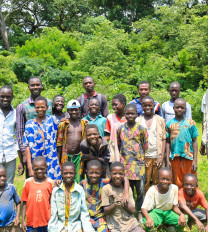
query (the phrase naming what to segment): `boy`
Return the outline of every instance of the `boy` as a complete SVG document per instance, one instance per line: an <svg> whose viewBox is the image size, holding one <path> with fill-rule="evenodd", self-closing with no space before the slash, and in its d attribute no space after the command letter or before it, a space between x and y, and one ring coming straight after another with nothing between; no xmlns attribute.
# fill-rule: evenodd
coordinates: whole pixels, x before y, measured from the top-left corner
<svg viewBox="0 0 208 232"><path fill-rule="evenodd" d="M192 222L195 221L195 222L198 226L200 230L205 231L206 229L206 232L208 231L208 204L203 193L203 192L198 189L198 181L197 177L193 174L189 173L184 176L183 181L183 188L180 189L178 199L179 197L179 205L182 210L187 214L188 214ZM206 210L198 209L197 208L198 204ZM203 222L204 222L207 221L207 223L206 227L204 227Z"/></svg>
<svg viewBox="0 0 208 232"><path fill-rule="evenodd" d="M169 87L169 91L171 98L170 100L164 103L163 102L162 109L162 115L165 120L165 122L167 122L175 117L175 113L173 108L175 100L178 98L179 98L179 96L181 88L179 82L172 82ZM189 119L192 119L191 107L189 103L186 102L186 108L185 117Z"/></svg>
<svg viewBox="0 0 208 232"><path fill-rule="evenodd" d="M62 175L63 181L60 186L53 189L51 200L51 210L52 208L51 217L48 226L48 232L90 232L95 232L90 221L89 213L86 205L86 201L85 194L83 188L74 181L74 178L76 174L76 166L72 162L66 161L62 166Z"/></svg>
<svg viewBox="0 0 208 232"><path fill-rule="evenodd" d="M98 127L94 124L90 124L86 126L86 139L81 142L80 147L82 154L82 160L84 164L84 170L86 170L86 166L89 161L91 160L95 160L95 159L100 161L102 165L102 177L105 178L106 176L106 171L108 175L109 168L108 170L108 168L110 156L110 153L108 147L108 142L103 138L99 135Z"/></svg>
<svg viewBox="0 0 208 232"><path fill-rule="evenodd" d="M191 119L187 119L184 115L186 111L186 100L179 98L175 100L174 104L175 118L174 118L166 123L167 137L166 146L167 164L169 168L171 164L173 175L173 183L177 185L180 189L183 185L183 178L186 174L191 173L196 174L197 168L197 158L198 148L197 139L198 133L195 121ZM170 165L169 156L171 150L171 163Z"/></svg>
<svg viewBox="0 0 208 232"><path fill-rule="evenodd" d="M128 178L133 192L134 192L134 187L136 187L137 197L137 208L139 212L139 220L142 224L141 206L143 202L144 186L145 166L145 162L144 158L147 151L148 145L148 135L147 131L144 127L139 124L135 122L137 115L137 110L135 104L128 104L125 109L125 115L127 122L120 126L117 131L118 146L120 153L121 158L120 159L124 166L125 170L125 174Z"/></svg>
<svg viewBox="0 0 208 232"><path fill-rule="evenodd" d="M138 117L139 116L144 114L142 106L142 100L145 96L149 96L150 91L151 93L150 83L147 81L141 81L138 85L138 89L139 97L136 98L129 103L130 104L134 104L136 106L137 110ZM159 103L155 101L154 102L154 113L160 116L162 116L161 110L160 103Z"/></svg>
<svg viewBox="0 0 208 232"><path fill-rule="evenodd" d="M143 126L148 132L148 149L145 155L145 164L146 162L145 171L146 175L145 182L145 194L149 188L151 178L155 186L157 183L158 175L158 171L161 166L162 166L165 154L166 137L165 122L163 118L155 114L154 113L154 101L153 97L145 96L142 101L142 105L144 113L144 115L140 115L136 120L139 124Z"/></svg>
<svg viewBox="0 0 208 232"><path fill-rule="evenodd" d="M104 137L105 133L104 132L107 119L100 114L99 115L100 109L100 104L98 99L97 98L93 98L89 100L89 106L88 106L90 113L89 112L88 116L84 117L84 119L89 121L89 124L94 124L98 127L99 133L101 137Z"/></svg>
<svg viewBox="0 0 208 232"><path fill-rule="evenodd" d="M142 228L138 226L138 222L134 216L135 210L135 203L133 198L133 194L131 188L129 188L129 197L127 202L123 204L122 200L124 188L123 184L125 172L124 171L124 165L119 162L115 162L111 164L110 169L110 174L112 182L103 187L102 192L102 205L104 208L104 212L106 216L107 224L110 232L127 232L125 231L132 232L142 232L143 230Z"/></svg>
<svg viewBox="0 0 208 232"><path fill-rule="evenodd" d="M41 156L35 157L32 163L33 173L33 177L26 179L23 189L21 200L23 202L22 217L22 226L24 231L30 232L34 231L41 232L48 232L47 228L48 224L51 214L50 200L52 192L52 185L53 181L49 178L46 177L47 164L45 158ZM25 215L27 218L27 222L25 222Z"/></svg>
<svg viewBox="0 0 208 232"><path fill-rule="evenodd" d="M0 165L0 231L11 232L18 232L22 231L19 226L20 220L20 208L21 202L19 196L17 195L16 188L11 184L6 183L7 179L6 168L2 165ZM15 201L17 213L15 210L14 205Z"/></svg>
<svg viewBox="0 0 208 232"><path fill-rule="evenodd" d="M178 188L175 184L171 184L172 174L171 170L167 168L160 168L158 175L158 184L150 187L145 196L144 202L142 206L142 212L144 216L144 224L146 228L146 231L150 231L153 227L157 227L163 223L170 225L172 225L177 229L173 231L183 231L183 228L186 224L186 218L184 214L180 210L178 207Z"/></svg>
<svg viewBox="0 0 208 232"><path fill-rule="evenodd" d="M88 123L88 121L79 119L80 111L80 103L76 100L72 100L68 102L67 107L67 111L69 114L70 118L60 123L58 127L57 144L57 153L60 165L64 163L69 160L75 164L76 168L76 175L75 180L78 184L80 181L80 176L82 173L83 169L82 164L80 167L81 156L80 145L81 141L85 139L85 128Z"/></svg>

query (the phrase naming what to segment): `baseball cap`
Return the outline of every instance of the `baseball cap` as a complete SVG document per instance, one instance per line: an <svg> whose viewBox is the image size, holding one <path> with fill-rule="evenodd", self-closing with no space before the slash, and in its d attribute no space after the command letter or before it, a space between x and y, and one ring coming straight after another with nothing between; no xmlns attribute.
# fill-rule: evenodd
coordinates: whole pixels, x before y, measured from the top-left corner
<svg viewBox="0 0 208 232"><path fill-rule="evenodd" d="M67 109L78 108L80 108L81 107L79 102L77 100L73 99L69 101L67 105Z"/></svg>

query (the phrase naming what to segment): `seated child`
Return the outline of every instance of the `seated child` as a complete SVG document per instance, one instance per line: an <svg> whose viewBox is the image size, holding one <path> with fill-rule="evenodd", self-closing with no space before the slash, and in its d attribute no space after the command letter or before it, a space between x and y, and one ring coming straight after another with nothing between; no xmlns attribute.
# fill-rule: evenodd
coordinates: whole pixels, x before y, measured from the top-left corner
<svg viewBox="0 0 208 232"><path fill-rule="evenodd" d="M41 232L48 232L47 228L48 224L51 214L50 200L52 192L52 185L53 181L49 178L46 177L47 164L45 158L41 156L39 156L33 159L32 165L34 176L25 180L21 200L23 202L22 217L22 226L25 231L30 232L34 231ZM27 218L27 222L25 222L25 215Z"/></svg>
<svg viewBox="0 0 208 232"><path fill-rule="evenodd" d="M85 194L83 188L74 181L76 173L76 166L72 162L66 161L62 166L62 171L61 169L62 177L63 181L59 187L54 187L52 194L51 201L51 217L48 226L48 232L95 232L90 221L89 213L87 208Z"/></svg>
<svg viewBox="0 0 208 232"><path fill-rule="evenodd" d="M85 119L89 121L89 124L94 124L98 127L99 133L101 137L104 137L105 133L104 131L105 129L106 121L107 119L100 114L99 115L100 109L100 104L99 99L95 98L93 98L89 100L89 104L88 107L90 112L88 116L87 116L82 119Z"/></svg>
<svg viewBox="0 0 208 232"><path fill-rule="evenodd" d="M84 189L86 198L86 202L87 206L88 207L92 225L97 232L107 232L108 230L105 215L103 211L102 203L101 200L101 196L102 188L109 183L110 183L110 179L104 179L100 178L101 176L101 167L102 169L101 163L97 160L92 160L87 163L87 178L86 180L82 180L80 184ZM127 200L128 199L128 195L129 183L127 178L126 178L124 183L124 187L123 202Z"/></svg>
<svg viewBox="0 0 208 232"><path fill-rule="evenodd" d="M11 232L17 232L22 231L19 226L20 220L20 210L21 202L19 197L17 194L16 189L13 184L10 184L6 183L7 179L6 168L2 165L0 165L0 231ZM15 210L14 205L14 201L16 205L17 213Z"/></svg>
<svg viewBox="0 0 208 232"><path fill-rule="evenodd" d="M101 162L102 166L102 178L105 178L106 176L106 171L108 175L109 170L108 165L109 165L110 153L108 147L108 143L105 138L100 136L99 134L98 127L94 124L90 124L86 126L86 139L81 142L80 146L82 154L82 160L84 163L84 174L87 166L87 163L91 160L98 160Z"/></svg>
<svg viewBox="0 0 208 232"><path fill-rule="evenodd" d="M207 202L203 193L203 192L198 189L198 181L197 177L193 174L189 173L191 174L186 174L183 179L183 188L180 189L178 199L179 197L179 207L189 216L191 220L189 221L194 221L198 225L199 229L204 231L204 230L208 231L208 202ZM201 209L197 209L197 205L198 207L199 205L205 209L206 210ZM204 222L207 221L207 226L205 227L204 228L203 222Z"/></svg>
<svg viewBox="0 0 208 232"><path fill-rule="evenodd" d="M183 228L186 224L187 217L182 213L178 207L178 186L171 184L172 176L172 171L168 168L161 168L158 173L158 184L150 187L146 194L142 207L142 212L144 216L144 224L146 228L146 231L150 231L153 227L157 227L163 223L174 226L177 232L179 231L183 231Z"/></svg>
<svg viewBox="0 0 208 232"><path fill-rule="evenodd" d="M110 169L111 182L102 188L102 205L104 208L104 212L106 216L107 225L109 229L109 232L143 232L144 230L139 226L137 221L134 216L135 210L135 203L133 198L133 194L131 188L129 188L129 197L127 202L122 202L122 198L124 193L124 188L123 184L125 172L124 171L124 165L119 162L115 162L111 164Z"/></svg>

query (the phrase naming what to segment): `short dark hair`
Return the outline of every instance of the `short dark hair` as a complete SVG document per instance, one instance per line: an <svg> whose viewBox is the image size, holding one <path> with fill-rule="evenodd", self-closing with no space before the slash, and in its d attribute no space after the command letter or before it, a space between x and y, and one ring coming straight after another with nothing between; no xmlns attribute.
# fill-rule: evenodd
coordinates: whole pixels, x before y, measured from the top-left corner
<svg viewBox="0 0 208 232"><path fill-rule="evenodd" d="M47 107L48 105L48 103L46 98L42 96L38 96L35 100L35 105L36 103L36 102L41 101L45 101Z"/></svg>
<svg viewBox="0 0 208 232"><path fill-rule="evenodd" d="M181 101L183 101L186 105L186 100L182 98L177 98L174 102L174 106L176 102Z"/></svg>
<svg viewBox="0 0 208 232"><path fill-rule="evenodd" d="M172 172L170 168L166 167L163 167L159 169L158 174L158 178L161 171L166 171L170 172L171 176L172 176Z"/></svg>
<svg viewBox="0 0 208 232"><path fill-rule="evenodd" d="M88 107L89 106L90 102L94 100L98 102L100 107L100 102L98 98L94 98L94 97L90 99L88 103Z"/></svg>
<svg viewBox="0 0 208 232"><path fill-rule="evenodd" d="M192 173L190 173L186 174L183 178L183 183L184 181L184 179L187 177L191 177L195 179L198 184L198 179L196 175Z"/></svg>
<svg viewBox="0 0 208 232"><path fill-rule="evenodd" d="M87 134L87 130L92 129L90 128L96 129L97 129L97 130L99 134L99 130L97 126L98 125L92 124L88 124L86 127L85 131Z"/></svg>
<svg viewBox="0 0 208 232"><path fill-rule="evenodd" d="M30 81L33 79L39 79L41 83L42 86L42 82L41 79L37 76L33 76L31 77L30 77L28 81L28 85L30 85Z"/></svg>
<svg viewBox="0 0 208 232"><path fill-rule="evenodd" d="M75 164L69 161L65 162L62 166L62 170L63 172L63 168L66 167L73 167L75 172L76 172L76 168Z"/></svg>
<svg viewBox="0 0 208 232"><path fill-rule="evenodd" d="M6 169L1 163L0 165L0 170L3 169L6 171Z"/></svg>
<svg viewBox="0 0 208 232"><path fill-rule="evenodd" d="M118 94L114 96L112 100L117 99L121 102L119 103L124 103L126 106L126 99L125 95L121 94Z"/></svg>
<svg viewBox="0 0 208 232"><path fill-rule="evenodd" d="M145 81L140 81L137 86L138 90L140 88L138 87L142 84L148 84L149 86L149 90L150 88L150 83L148 81L144 80Z"/></svg>
<svg viewBox="0 0 208 232"><path fill-rule="evenodd" d="M154 99L153 98L149 96L145 96L142 100L142 102L145 100L152 100L154 103Z"/></svg>
<svg viewBox="0 0 208 232"><path fill-rule="evenodd" d="M32 166L34 166L34 162L42 161L45 162L46 167L47 167L47 163L45 157L41 156L38 156L34 158L32 162Z"/></svg>
<svg viewBox="0 0 208 232"><path fill-rule="evenodd" d="M88 162L87 165L87 170L89 170L92 166L99 167L97 168L102 169L102 167L101 163L97 160L92 160Z"/></svg>
<svg viewBox="0 0 208 232"><path fill-rule="evenodd" d="M173 85L178 85L179 87L180 88L181 88L180 83L176 81L172 82L169 86L169 88Z"/></svg>
<svg viewBox="0 0 208 232"><path fill-rule="evenodd" d="M85 76L83 80L83 83L85 79L90 78L91 78L94 83L96 82L94 81L93 77L89 76Z"/></svg>
<svg viewBox="0 0 208 232"><path fill-rule="evenodd" d="M110 172L112 172L112 169L115 167L119 167L123 168L124 171L124 165L120 162L116 162L118 161L114 162L110 165Z"/></svg>
<svg viewBox="0 0 208 232"><path fill-rule="evenodd" d="M12 93L13 96L13 90L11 86L9 85L5 85L1 87L0 90L1 91L3 89L10 89Z"/></svg>
<svg viewBox="0 0 208 232"><path fill-rule="evenodd" d="M60 94L57 95L56 94L53 98L53 102L55 98L60 97L61 97L65 100L64 96Z"/></svg>
<svg viewBox="0 0 208 232"><path fill-rule="evenodd" d="M128 104L125 108L125 113L127 109L131 109L130 108L135 110L137 114L137 108L135 104Z"/></svg>

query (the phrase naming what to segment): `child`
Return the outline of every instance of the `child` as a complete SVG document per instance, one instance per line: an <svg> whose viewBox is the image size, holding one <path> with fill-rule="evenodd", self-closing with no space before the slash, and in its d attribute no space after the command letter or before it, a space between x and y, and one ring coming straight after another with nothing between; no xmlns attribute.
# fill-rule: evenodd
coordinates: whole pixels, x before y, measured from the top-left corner
<svg viewBox="0 0 208 232"><path fill-rule="evenodd" d="M160 168L158 175L158 184L150 187L145 196L144 202L142 206L142 212L144 216L144 224L146 228L146 231L150 231L153 227L157 227L163 223L174 226L177 232L179 231L183 231L183 228L186 224L187 217L182 213L178 207L178 187L171 183L172 177L172 173L170 169L166 168Z"/></svg>
<svg viewBox="0 0 208 232"><path fill-rule="evenodd" d="M51 201L51 210L52 208L51 217L48 226L48 232L83 232L95 232L90 221L89 213L86 204L86 200L84 191L82 187L75 182L74 183L74 178L76 174L76 166L72 162L66 161L62 166L62 175L63 181L60 186L53 189Z"/></svg>
<svg viewBox="0 0 208 232"><path fill-rule="evenodd" d="M144 113L144 115L140 115L136 120L139 124L143 126L148 132L148 149L145 155L145 164L146 162L145 171L146 175L145 186L145 194L149 188L151 178L155 186L157 183L158 175L158 171L161 166L162 166L165 153L166 137L165 122L163 118L155 114L154 113L154 101L153 97L145 96L142 101L142 105Z"/></svg>
<svg viewBox="0 0 208 232"><path fill-rule="evenodd" d="M24 231L30 232L34 231L41 232L48 232L47 228L48 224L51 214L50 200L52 192L52 185L53 181L45 176L47 168L47 163L44 157L40 156L34 158L32 165L33 171L33 177L26 179L23 189L21 200L23 202L22 217L22 226ZM27 218L27 222L25 222L25 215Z"/></svg>
<svg viewBox="0 0 208 232"><path fill-rule="evenodd" d="M137 110L135 104L128 104L125 109L125 115L127 122L120 126L117 131L118 146L121 156L120 161L124 164L125 170L125 174L128 178L133 192L134 192L134 187L136 187L137 197L137 208L139 212L139 219L142 223L141 207L143 200L144 186L145 166L145 162L144 158L147 151L148 145L148 135L147 131L144 127L139 124L135 122L137 115Z"/></svg>
<svg viewBox="0 0 208 232"><path fill-rule="evenodd" d="M170 166L169 155L171 150L171 164L173 175L173 183L177 185L180 189L183 185L183 178L186 174L191 173L196 174L197 166L197 158L198 148L197 139L198 133L195 121L191 119L187 119L184 115L186 111L186 100L179 98L175 100L174 104L175 118L174 118L166 123L167 137L166 148L167 160L167 164L169 168Z"/></svg>
<svg viewBox="0 0 208 232"><path fill-rule="evenodd" d="M127 232L125 231L132 232L142 232L143 230L142 228L138 226L138 222L134 216L135 210L135 203L133 198L133 194L131 188L129 188L129 197L127 202L123 204L122 200L124 189L123 183L124 179L125 172L124 171L124 165L119 162L115 162L111 164L110 169L110 173L112 182L108 184L102 188L102 205L104 208L104 212L106 216L107 224L108 227L110 232Z"/></svg>
<svg viewBox="0 0 208 232"><path fill-rule="evenodd" d="M189 173L184 176L183 181L183 188L180 189L178 197L179 199L179 205L182 210L190 217L191 221L195 221L195 222L198 226L200 230L208 232L208 204L203 193L203 192L198 189L198 181L197 177L193 174ZM206 210L198 209L197 208L198 204ZM207 221L207 226L205 227L204 228L203 222L204 222Z"/></svg>
<svg viewBox="0 0 208 232"><path fill-rule="evenodd" d="M81 141L85 139L86 135L85 134L85 128L88 123L88 121L79 119L80 111L80 103L76 100L72 100L68 102L67 106L67 110L69 114L70 118L60 123L58 128L57 145L57 150L59 162L62 165L67 161L69 160L75 164L76 168L76 175L75 180L78 184L80 181L80 176L82 173L83 169L82 165L80 168L81 155L80 146Z"/></svg>
<svg viewBox="0 0 208 232"><path fill-rule="evenodd" d="M47 116L46 113L48 107L46 98L40 96L35 99L35 109L37 114L37 118L27 121L25 128L24 139L24 145L26 148L27 163L29 174L29 176L33 176L32 161L35 157L40 156L45 157L47 164L47 176L53 179L61 179L61 175L60 168L57 156L56 144L57 128L58 130L57 124L58 122L54 120L52 116Z"/></svg>
<svg viewBox="0 0 208 232"><path fill-rule="evenodd" d="M89 124L94 124L98 127L99 133L101 137L104 137L105 133L106 132L104 132L107 119L100 114L99 115L100 109L100 104L98 99L97 98L93 98L89 100L89 104L88 106L90 113L91 114L87 114L89 115L83 118L89 121Z"/></svg>
<svg viewBox="0 0 208 232"><path fill-rule="evenodd" d="M63 110L65 106L65 98L61 95L55 95L53 99L53 104L52 113L53 115L56 119L57 120L60 122L61 120L62 119L66 117L67 115L67 113L63 112Z"/></svg>
<svg viewBox="0 0 208 232"><path fill-rule="evenodd" d="M19 196L17 195L16 188L11 184L6 183L7 179L6 168L2 165L0 165L0 231L11 232L18 232L22 231L19 226L20 220L20 208L21 202ZM14 205L15 201L17 213L15 210Z"/></svg>
<svg viewBox="0 0 208 232"><path fill-rule="evenodd" d="M171 98L170 100L164 103L163 102L162 109L162 115L165 120L166 123L175 117L175 113L173 108L175 100L178 98L179 98L180 90L181 87L180 86L179 82L172 82L169 87L169 91ZM192 119L191 107L189 103L186 102L186 108L185 117L189 119Z"/></svg>
<svg viewBox="0 0 208 232"><path fill-rule="evenodd" d="M114 112L113 114L108 115L105 130L106 134L105 138L108 142L110 140L109 144L110 156L110 162L119 161L120 161L120 155L117 144L117 134L116 136L117 129L120 125L126 122L126 119L124 115L124 109L126 105L126 97L122 94L118 94L114 96L112 101L112 105Z"/></svg>
<svg viewBox="0 0 208 232"><path fill-rule="evenodd" d="M110 156L110 153L108 147L108 142L103 138L99 135L98 127L94 124L90 124L86 126L86 139L81 142L80 147L82 154L82 160L84 163L84 172L86 169L87 163L91 160L95 160L95 159L99 160L102 164L102 178L105 178L106 176L106 171L108 175L109 168L108 170L108 168Z"/></svg>

